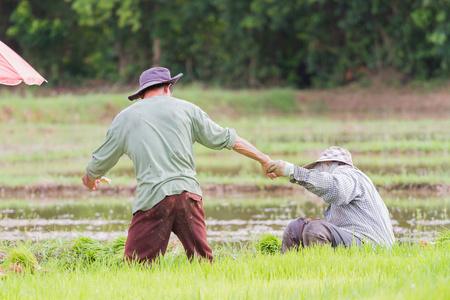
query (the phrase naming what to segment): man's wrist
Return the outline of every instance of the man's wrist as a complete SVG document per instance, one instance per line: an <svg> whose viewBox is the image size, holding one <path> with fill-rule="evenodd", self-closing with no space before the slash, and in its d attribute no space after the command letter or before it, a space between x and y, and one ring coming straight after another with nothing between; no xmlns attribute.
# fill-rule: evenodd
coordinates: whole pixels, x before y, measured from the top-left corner
<svg viewBox="0 0 450 300"><path fill-rule="evenodd" d="M284 171L284 176L289 177L292 173L293 175L294 169L294 165L292 163L286 162L286 165Z"/></svg>
<svg viewBox="0 0 450 300"><path fill-rule="evenodd" d="M270 163L271 160L269 156L264 154L263 155L260 159L259 162L262 164L266 164Z"/></svg>

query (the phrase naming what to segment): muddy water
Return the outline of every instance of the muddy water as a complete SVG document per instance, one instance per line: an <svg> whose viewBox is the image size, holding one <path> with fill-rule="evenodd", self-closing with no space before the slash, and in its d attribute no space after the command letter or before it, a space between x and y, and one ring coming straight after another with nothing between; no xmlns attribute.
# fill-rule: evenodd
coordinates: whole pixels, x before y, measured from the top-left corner
<svg viewBox="0 0 450 300"><path fill-rule="evenodd" d="M90 236L99 240L110 240L122 235L126 235L131 218L131 198L124 199L106 199L64 200L60 202L30 202L26 200L4 201L0 202L0 240L22 240L27 239L36 240L50 238L72 239L81 236ZM217 197L213 195L206 195L204 201L208 238L212 242L237 242L257 239L263 233L271 233L281 237L285 226L293 219L302 216L322 217L326 206L319 198L304 194L278 195L246 193L229 198ZM447 210L450 204L450 198L443 196L436 197L418 196L411 193L404 193L399 195L391 194L383 196L390 212L395 235L400 240L434 240L438 232L445 228L450 230L450 217Z"/></svg>

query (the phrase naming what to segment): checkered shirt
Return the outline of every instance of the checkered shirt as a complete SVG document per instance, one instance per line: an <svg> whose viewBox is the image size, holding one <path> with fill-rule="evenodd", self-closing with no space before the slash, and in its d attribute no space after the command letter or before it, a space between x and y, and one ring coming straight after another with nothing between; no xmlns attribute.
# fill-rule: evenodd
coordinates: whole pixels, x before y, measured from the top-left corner
<svg viewBox="0 0 450 300"><path fill-rule="evenodd" d="M347 165L343 165L335 169L332 174L315 170L309 170L301 167L295 166L290 181L298 184L320 197L329 204L325 212L325 220L354 235L362 239L378 244L390 247L395 241L391 222L388 210L384 202L371 181L365 174L358 169Z"/></svg>

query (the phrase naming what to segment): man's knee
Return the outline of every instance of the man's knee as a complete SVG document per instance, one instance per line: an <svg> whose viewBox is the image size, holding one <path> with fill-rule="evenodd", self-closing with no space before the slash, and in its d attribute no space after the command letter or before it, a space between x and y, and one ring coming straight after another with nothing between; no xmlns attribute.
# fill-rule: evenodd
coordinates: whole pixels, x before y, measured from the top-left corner
<svg viewBox="0 0 450 300"><path fill-rule="evenodd" d="M290 222L287 226L285 230L283 235L281 253L284 253L289 250L298 249L303 246L303 243L301 234L304 224L306 223L304 218L299 218Z"/></svg>
<svg viewBox="0 0 450 300"><path fill-rule="evenodd" d="M327 245L332 243L333 236L330 229L323 221L319 220L310 221L304 228L302 235L304 246L317 245Z"/></svg>

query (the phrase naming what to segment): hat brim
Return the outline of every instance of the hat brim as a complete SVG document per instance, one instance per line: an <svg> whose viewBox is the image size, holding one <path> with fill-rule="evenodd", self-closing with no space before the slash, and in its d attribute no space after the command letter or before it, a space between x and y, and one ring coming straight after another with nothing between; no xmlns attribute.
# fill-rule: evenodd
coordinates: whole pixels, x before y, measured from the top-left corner
<svg viewBox="0 0 450 300"><path fill-rule="evenodd" d="M354 166L345 161L338 159L326 159L320 160L319 158L319 160L309 163L303 166L303 168L308 169L313 169L317 163L324 162L328 162L335 161L344 163L350 166L354 167Z"/></svg>
<svg viewBox="0 0 450 300"><path fill-rule="evenodd" d="M149 87L155 85L165 83L170 83L175 84L178 80L180 78L183 76L183 73L179 73L179 74L173 77L169 80L163 81L152 81L147 83L142 86L134 93L129 96L128 97L129 100L132 101L139 98L139 93Z"/></svg>

